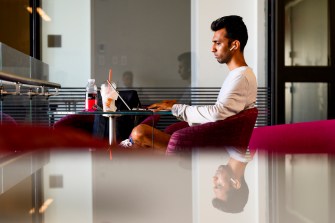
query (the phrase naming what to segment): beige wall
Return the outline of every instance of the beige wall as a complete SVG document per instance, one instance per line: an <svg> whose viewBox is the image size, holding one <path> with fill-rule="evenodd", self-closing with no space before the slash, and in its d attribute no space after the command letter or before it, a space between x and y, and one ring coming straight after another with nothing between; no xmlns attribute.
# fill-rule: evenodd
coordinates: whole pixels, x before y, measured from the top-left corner
<svg viewBox="0 0 335 223"><path fill-rule="evenodd" d="M213 0L209 1L201 0L192 0L192 51L196 55L193 59L193 69L194 71L192 80L193 86L208 87L220 87L228 72L226 65L218 64L211 52L211 45L212 33L210 29L210 25L212 21L222 16L235 14L242 16L248 29L249 39L244 53L248 65L252 67L258 79L259 86L265 86L266 66L265 55L266 49L265 34L265 20L266 16L265 11L265 1L255 1L257 0L247 1L239 0L235 1L221 0Z"/></svg>
<svg viewBox="0 0 335 223"><path fill-rule="evenodd" d="M53 82L60 83L62 87L85 87L88 79L91 75L91 0L56 0L43 0L42 2L44 11L52 18L50 22L42 21L42 61L50 65L49 81ZM47 39L48 35L61 35L62 40L61 47L57 48L49 48L47 45Z"/></svg>
<svg viewBox="0 0 335 223"><path fill-rule="evenodd" d="M133 72L134 76L134 87L153 86L166 86L171 87L188 85L179 77L178 70L177 56L186 51L190 51L191 43L190 28L190 0L125 0L121 1L115 0L99 0L93 2L93 14L92 18L94 30L92 34L93 38L92 51L94 70L92 74L99 84L106 80L110 67L113 71L113 80L120 84L123 72L129 70Z"/></svg>

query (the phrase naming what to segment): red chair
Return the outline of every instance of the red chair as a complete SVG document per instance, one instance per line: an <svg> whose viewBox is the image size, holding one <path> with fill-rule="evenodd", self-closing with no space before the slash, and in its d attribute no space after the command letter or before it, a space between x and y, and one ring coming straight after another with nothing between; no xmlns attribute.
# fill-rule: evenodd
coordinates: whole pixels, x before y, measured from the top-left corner
<svg viewBox="0 0 335 223"><path fill-rule="evenodd" d="M76 129L87 133L92 134L93 130L94 119L94 115L86 115L72 114L63 117L54 124L54 128L67 127Z"/></svg>
<svg viewBox="0 0 335 223"><path fill-rule="evenodd" d="M249 145L250 149L256 150L263 150L267 152L289 154L326 153L335 153L335 120L322 120L320 121L314 121L290 124L283 124L256 128L253 133Z"/></svg>
<svg viewBox="0 0 335 223"><path fill-rule="evenodd" d="M167 155L170 155L181 152L187 152L194 148L205 148L209 150L214 149L223 148L229 146L245 149L247 148L254 128L258 113L258 108L253 108L251 109L245 110L235 115L220 121L212 122L186 128L185 121L184 124L178 123L175 125L179 125L180 129L172 133L166 152Z"/></svg>
<svg viewBox="0 0 335 223"><path fill-rule="evenodd" d="M2 113L1 111L0 116L0 124L8 124L17 125L17 123L15 119L9 115L5 113Z"/></svg>

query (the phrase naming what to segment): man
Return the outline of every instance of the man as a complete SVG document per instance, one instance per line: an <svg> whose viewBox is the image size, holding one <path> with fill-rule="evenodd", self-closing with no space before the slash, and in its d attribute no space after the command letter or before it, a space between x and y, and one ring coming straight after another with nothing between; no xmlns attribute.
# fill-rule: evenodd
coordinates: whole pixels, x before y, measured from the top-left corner
<svg viewBox="0 0 335 223"><path fill-rule="evenodd" d="M178 59L178 72L180 76L182 79L183 80L187 81L189 85L191 76L191 54L190 52L186 52L181 54L180 54L177 59Z"/></svg>
<svg viewBox="0 0 335 223"><path fill-rule="evenodd" d="M191 53L189 52L184 52L177 57L178 63L178 72L181 78L185 83L185 89L182 93L180 97L178 98L177 103L184 104L190 104L191 102L191 96L190 98L191 92L191 87L190 89L191 81Z"/></svg>
<svg viewBox="0 0 335 223"><path fill-rule="evenodd" d="M240 149L229 147L230 148L225 148L229 155L229 159L226 165L220 165L217 170L213 178L213 182L214 186L213 189L215 197L212 201L213 206L218 209L225 212L232 213L238 213L243 211L246 204L248 200L249 190L247 183L246 183L244 175L246 167L249 161L251 161L253 156L256 151L249 151L249 149Z"/></svg>
<svg viewBox="0 0 335 223"><path fill-rule="evenodd" d="M243 53L248 37L247 29L241 17L233 15L223 17L216 20L211 24L211 28L214 33L212 40L212 52L219 63L227 65L230 71L222 86L215 105L197 106L191 106L183 104L176 104L176 100L166 100L147 107L155 111L164 110L171 110L172 114L179 119L187 122L190 126L209 122L213 122L224 119L247 109L254 107L257 93L257 85L256 78L252 70L246 64ZM152 138L154 138L154 148L157 149L165 150L171 136L148 125L142 124L133 129L130 139L121 144L131 146L134 144L143 147L152 147Z"/></svg>
<svg viewBox="0 0 335 223"><path fill-rule="evenodd" d="M122 80L123 85L122 87L128 88L132 88L133 86L133 73L130 71L126 71L123 73Z"/></svg>

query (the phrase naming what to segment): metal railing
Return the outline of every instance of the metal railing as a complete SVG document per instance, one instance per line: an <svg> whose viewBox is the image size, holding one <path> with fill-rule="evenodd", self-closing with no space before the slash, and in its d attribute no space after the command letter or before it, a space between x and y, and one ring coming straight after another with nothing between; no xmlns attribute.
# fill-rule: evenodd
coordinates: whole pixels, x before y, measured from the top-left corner
<svg viewBox="0 0 335 223"><path fill-rule="evenodd" d="M57 95L61 85L56 83L30 78L20 76L8 73L9 72L0 71L0 112L10 116L17 122L32 123L49 124L50 120L48 114L50 108L48 100L50 96L53 96ZM4 122L1 114L0 119L0 123ZM50 88L52 90L50 93Z"/></svg>

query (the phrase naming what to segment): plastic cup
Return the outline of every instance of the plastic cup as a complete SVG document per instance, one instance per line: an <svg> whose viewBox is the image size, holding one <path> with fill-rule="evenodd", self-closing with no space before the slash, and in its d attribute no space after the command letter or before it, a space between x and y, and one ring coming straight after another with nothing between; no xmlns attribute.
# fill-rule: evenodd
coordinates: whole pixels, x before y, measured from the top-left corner
<svg viewBox="0 0 335 223"><path fill-rule="evenodd" d="M108 83L105 83L101 85L101 94L103 107L103 111L106 112L115 112L117 108L116 108L115 104L115 100L117 100L118 96L118 95L114 88L109 85Z"/></svg>

